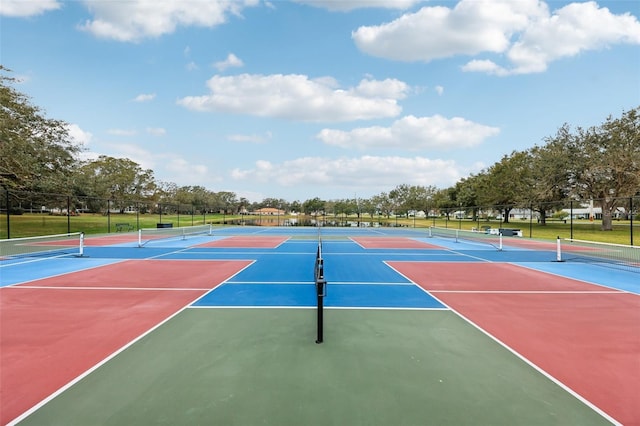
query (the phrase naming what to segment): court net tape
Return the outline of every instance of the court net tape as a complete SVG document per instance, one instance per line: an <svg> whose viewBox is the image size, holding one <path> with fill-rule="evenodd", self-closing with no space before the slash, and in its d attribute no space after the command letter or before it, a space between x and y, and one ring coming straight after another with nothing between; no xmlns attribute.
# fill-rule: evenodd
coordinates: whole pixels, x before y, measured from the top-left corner
<svg viewBox="0 0 640 426"><path fill-rule="evenodd" d="M640 273L640 246L636 246L569 239L560 239L559 236L557 240L556 261L568 261L594 263L606 266L612 266Z"/></svg>
<svg viewBox="0 0 640 426"><path fill-rule="evenodd" d="M482 231L473 231L449 228L434 227L430 227L428 233L429 237L433 237L450 238L455 240L455 242L472 242L491 245L498 250L503 250L503 237L500 232Z"/></svg>
<svg viewBox="0 0 640 426"><path fill-rule="evenodd" d="M8 239L0 240L0 260L4 260L27 257L54 257L77 256L82 256L84 251L84 234L81 232L72 233Z"/></svg>
<svg viewBox="0 0 640 426"><path fill-rule="evenodd" d="M187 227L165 228L143 228L138 231L138 247L143 247L148 244L170 239L185 239L190 236L207 235L213 235L213 227L210 225L199 225Z"/></svg>

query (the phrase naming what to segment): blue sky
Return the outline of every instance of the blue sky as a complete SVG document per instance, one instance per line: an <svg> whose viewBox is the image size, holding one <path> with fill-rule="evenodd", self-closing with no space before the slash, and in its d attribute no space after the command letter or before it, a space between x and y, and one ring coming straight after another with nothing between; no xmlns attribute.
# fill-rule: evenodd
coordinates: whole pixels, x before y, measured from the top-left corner
<svg viewBox="0 0 640 426"><path fill-rule="evenodd" d="M159 181L202 186L213 191L231 191L254 202L269 197L289 200L363 198L391 190L401 184L448 187L461 178L486 168L508 153L541 144L562 125L589 127L640 105L640 3L636 0L585 2L514 0L421 1L417 0L312 0L283 1L153 0L1 0L0 5L0 62L22 81L16 86L50 117L69 123L71 136L85 148L83 159L105 155L128 158L153 171Z"/></svg>

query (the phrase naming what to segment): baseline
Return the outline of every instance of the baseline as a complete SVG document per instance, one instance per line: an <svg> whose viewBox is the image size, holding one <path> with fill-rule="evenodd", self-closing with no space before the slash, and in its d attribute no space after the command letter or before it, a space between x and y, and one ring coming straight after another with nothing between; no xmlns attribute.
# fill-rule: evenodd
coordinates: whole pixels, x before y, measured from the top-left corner
<svg viewBox="0 0 640 426"><path fill-rule="evenodd" d="M598 285L546 273L510 264L481 263L432 264L421 262L388 262L392 266L475 326L484 331L613 422L640 424L640 395L637 391L637 385L640 381L640 365L636 359L640 349L640 298L633 294L604 288Z"/></svg>

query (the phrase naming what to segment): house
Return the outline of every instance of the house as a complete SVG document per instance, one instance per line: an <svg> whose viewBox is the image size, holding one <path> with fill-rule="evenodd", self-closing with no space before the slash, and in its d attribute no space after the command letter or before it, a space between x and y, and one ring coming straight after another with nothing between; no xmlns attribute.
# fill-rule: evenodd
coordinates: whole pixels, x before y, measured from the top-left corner
<svg viewBox="0 0 640 426"><path fill-rule="evenodd" d="M257 215L284 215L285 211L280 209L269 207L265 207L256 210L252 212L252 214Z"/></svg>
<svg viewBox="0 0 640 426"><path fill-rule="evenodd" d="M601 207L579 207L581 208L565 209L561 210L566 213L568 218L571 214L573 219L590 219L591 217L596 220L601 220L603 216ZM616 219L626 218L626 210L622 207L617 207L612 213L612 217Z"/></svg>

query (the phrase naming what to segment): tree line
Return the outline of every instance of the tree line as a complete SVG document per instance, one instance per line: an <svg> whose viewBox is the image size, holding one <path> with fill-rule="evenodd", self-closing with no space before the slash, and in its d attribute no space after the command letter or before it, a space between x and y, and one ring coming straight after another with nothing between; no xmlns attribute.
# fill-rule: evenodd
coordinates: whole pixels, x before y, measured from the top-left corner
<svg viewBox="0 0 640 426"><path fill-rule="evenodd" d="M323 200L316 196L302 202L267 197L259 202L252 202L232 192L211 190L201 186L180 186L155 179L153 170L145 169L130 159L101 156L93 160L79 161L80 148L70 137L68 123L50 118L25 95L13 87L15 80L8 75L9 70L0 65L0 177L2 186L13 193L61 194L86 200L112 200L120 210L140 201L149 206L168 205L196 206L199 210L220 211L230 214L270 207L309 214L380 215L408 215L419 210L431 214L461 210L475 217L486 212L487 206L498 210L507 222L511 209L522 207L537 212L543 223L548 215L571 200L578 202L595 202L602 210L602 230L612 229L612 218L617 208L624 206L629 215L634 206L626 200L640 195L640 106L623 112L619 117L608 116L602 124L586 128L573 128L568 124L563 125L554 135L546 137L542 143L524 151L514 151L480 172L464 178L447 188L402 184L398 184L393 190L365 198Z"/></svg>

